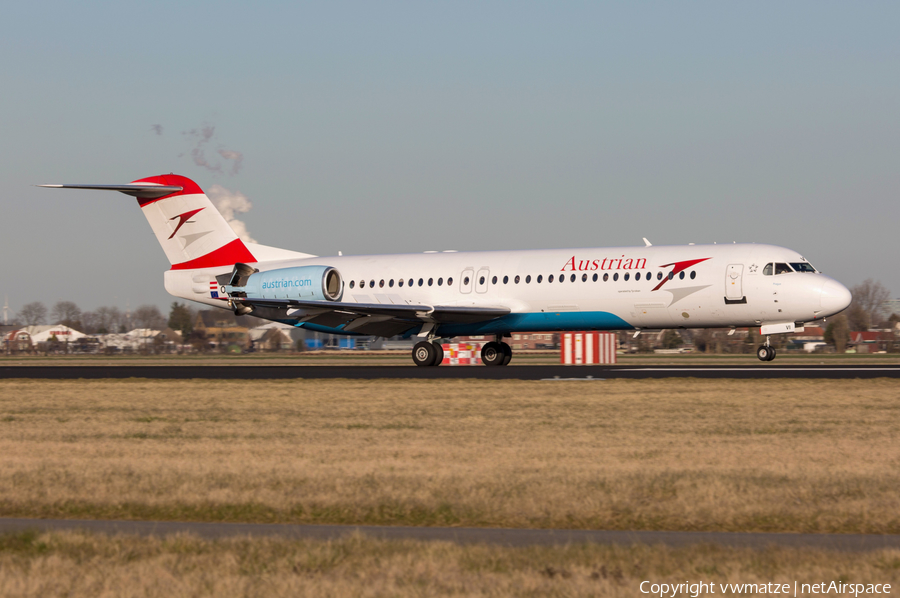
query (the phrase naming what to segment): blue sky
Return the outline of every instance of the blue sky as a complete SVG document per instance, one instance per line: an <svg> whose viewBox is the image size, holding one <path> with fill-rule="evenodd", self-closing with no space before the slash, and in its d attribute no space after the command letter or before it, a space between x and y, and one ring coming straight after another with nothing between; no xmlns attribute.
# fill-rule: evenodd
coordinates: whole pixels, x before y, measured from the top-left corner
<svg viewBox="0 0 900 598"><path fill-rule="evenodd" d="M30 185L48 182L122 182L166 172L184 174L206 188L216 184L246 195L255 205L241 218L256 241L322 255L481 249L639 245L644 235L657 244L750 241L788 245L849 286L875 277L900 296L896 230L900 164L900 6L895 3L437 3L39 2L6 6L0 27L1 119L0 186L4 217L0 244L7 263L2 291L14 311L29 301L73 300L84 309L152 303L165 309L172 300L162 288L162 273L169 265L132 199L123 195L39 189ZM239 173L210 171L191 160L198 139L188 132L214 126L206 157L223 148L243 154Z"/></svg>

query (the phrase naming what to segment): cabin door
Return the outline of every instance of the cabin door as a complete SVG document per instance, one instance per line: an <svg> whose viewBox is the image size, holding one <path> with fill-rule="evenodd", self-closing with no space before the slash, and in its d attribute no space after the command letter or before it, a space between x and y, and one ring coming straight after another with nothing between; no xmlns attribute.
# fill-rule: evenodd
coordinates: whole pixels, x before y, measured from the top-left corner
<svg viewBox="0 0 900 598"><path fill-rule="evenodd" d="M472 289L472 279L474 276L474 270L470 268L466 268L462 273L460 277L460 289L461 293L466 294L471 293Z"/></svg>
<svg viewBox="0 0 900 598"><path fill-rule="evenodd" d="M725 298L728 300L741 300L744 296L742 289L742 282L743 264L729 264L726 271L725 290Z"/></svg>
<svg viewBox="0 0 900 598"><path fill-rule="evenodd" d="M475 289L477 293L484 293L487 291L490 272L488 268L483 268L478 271L476 276L475 285Z"/></svg>

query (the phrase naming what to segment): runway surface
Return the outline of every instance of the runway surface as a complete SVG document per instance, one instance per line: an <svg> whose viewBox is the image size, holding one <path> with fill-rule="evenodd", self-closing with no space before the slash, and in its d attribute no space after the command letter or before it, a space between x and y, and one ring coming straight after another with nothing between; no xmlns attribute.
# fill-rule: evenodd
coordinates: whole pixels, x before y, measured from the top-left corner
<svg viewBox="0 0 900 598"><path fill-rule="evenodd" d="M555 545L578 543L616 544L621 545L642 544L681 547L699 544L712 544L731 547L764 548L771 546L812 548L845 551L864 551L900 547L900 535L763 533L615 531L425 527L220 523L87 520L64 520L0 518L0 533L14 533L29 530L49 531L78 530L108 534L132 534L144 536L164 536L179 533L190 533L206 539L213 539L240 536L277 536L289 538L326 540L339 538L357 532L375 538L389 540L407 539L425 541L444 541L465 544L480 543L510 546Z"/></svg>
<svg viewBox="0 0 900 598"><path fill-rule="evenodd" d="M900 365L777 365L750 362L745 366L723 365L695 366L571 366L553 365L496 367L476 366L451 366L429 367L405 366L298 366L234 365L135 366L81 365L41 366L0 366L0 379L113 379L136 378L159 379L226 379L231 380L302 379L408 379L559 380L593 381L617 378L639 379L695 377L702 378L768 379L775 378L838 379L900 377Z"/></svg>

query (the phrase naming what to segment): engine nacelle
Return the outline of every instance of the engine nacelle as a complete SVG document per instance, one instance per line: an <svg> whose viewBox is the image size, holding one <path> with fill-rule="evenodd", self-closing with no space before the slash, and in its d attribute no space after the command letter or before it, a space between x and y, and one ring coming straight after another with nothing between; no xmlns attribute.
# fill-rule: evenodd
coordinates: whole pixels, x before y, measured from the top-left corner
<svg viewBox="0 0 900 598"><path fill-rule="evenodd" d="M284 268L252 273L238 281L246 283L240 286L226 286L227 293L235 299L242 297L266 299L289 299L339 301L343 291L343 280L338 270L329 266L304 266L302 267Z"/></svg>

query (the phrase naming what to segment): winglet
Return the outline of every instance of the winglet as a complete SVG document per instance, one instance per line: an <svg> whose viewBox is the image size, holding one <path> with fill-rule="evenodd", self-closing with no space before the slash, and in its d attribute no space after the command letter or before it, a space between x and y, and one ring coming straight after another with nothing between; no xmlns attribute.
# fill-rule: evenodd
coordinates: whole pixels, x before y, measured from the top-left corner
<svg viewBox="0 0 900 598"><path fill-rule="evenodd" d="M644 243L645 241L645 246L648 247L652 246L652 244L645 236L643 239Z"/></svg>

